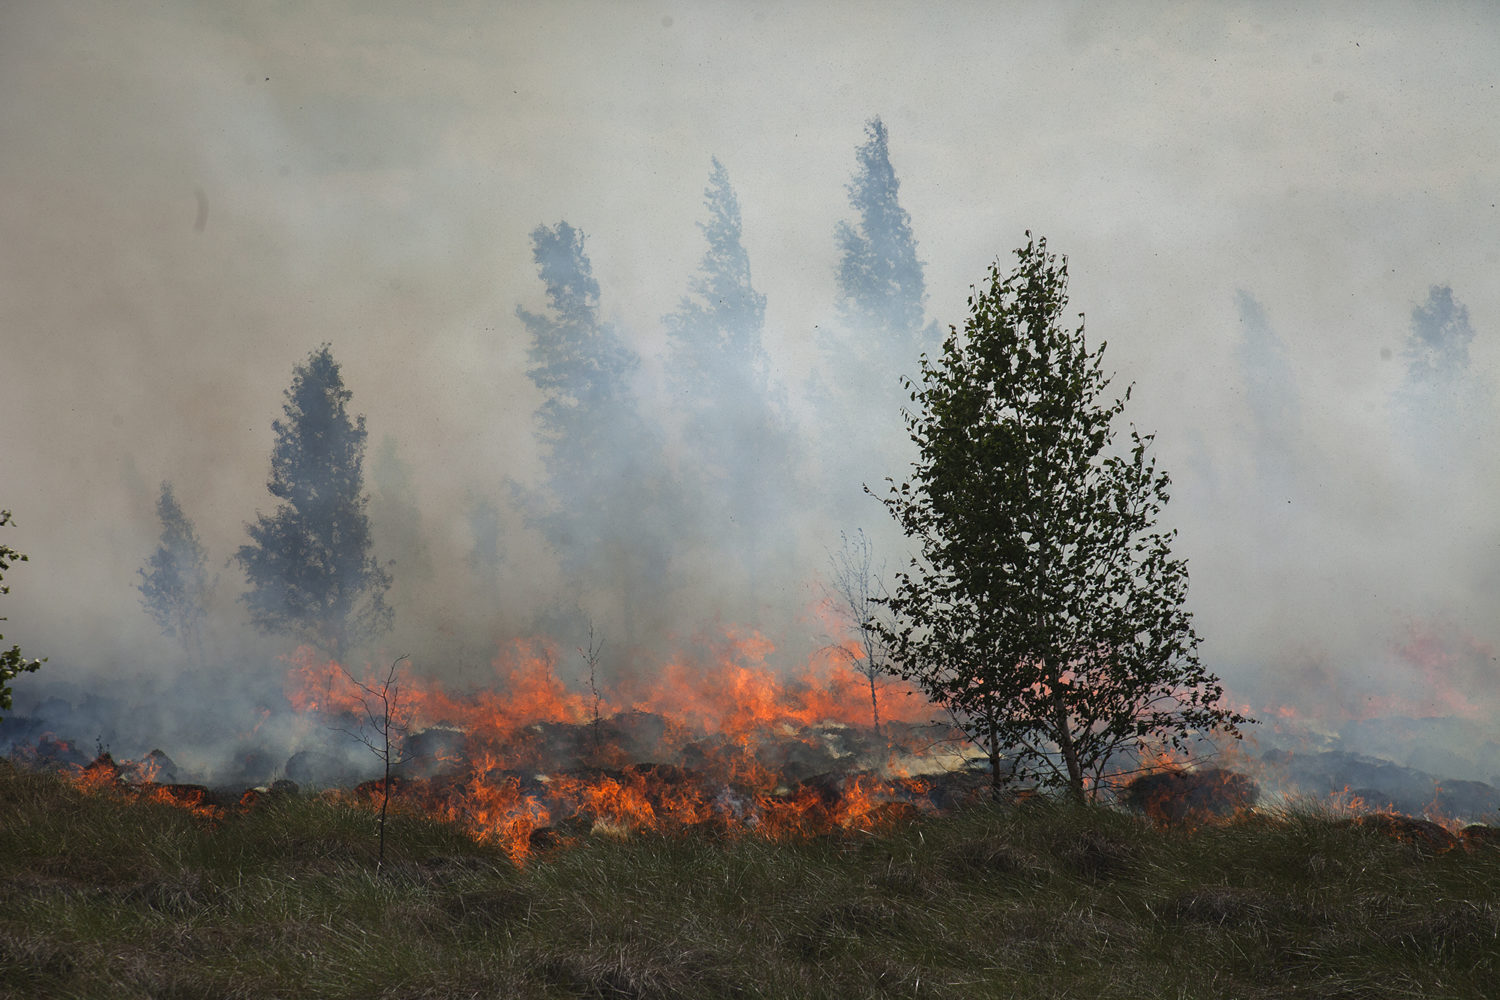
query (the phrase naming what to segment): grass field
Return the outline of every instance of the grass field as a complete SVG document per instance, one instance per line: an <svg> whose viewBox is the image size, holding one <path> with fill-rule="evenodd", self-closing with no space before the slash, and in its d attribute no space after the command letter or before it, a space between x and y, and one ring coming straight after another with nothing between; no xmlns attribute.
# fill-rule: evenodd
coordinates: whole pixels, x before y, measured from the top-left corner
<svg viewBox="0 0 1500 1000"><path fill-rule="evenodd" d="M450 827L403 815L393 818L386 866L375 870L375 821L367 809L325 797L286 794L216 821L165 805L82 791L65 780L0 764L0 996L19 998L342 998L671 997L1364 998L1500 997L1500 847L1478 844L1440 852L1345 818L1311 813L1259 814L1196 830L1159 830L1124 812L1035 801L927 819L892 830L777 843L749 837L614 838L588 835L519 866Z"/></svg>

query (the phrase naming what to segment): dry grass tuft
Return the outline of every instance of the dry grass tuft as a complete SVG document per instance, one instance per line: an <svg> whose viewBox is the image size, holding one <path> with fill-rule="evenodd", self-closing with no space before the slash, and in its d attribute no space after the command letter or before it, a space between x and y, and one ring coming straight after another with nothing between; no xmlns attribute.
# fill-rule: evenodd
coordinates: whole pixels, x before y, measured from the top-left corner
<svg viewBox="0 0 1500 1000"><path fill-rule="evenodd" d="M1460 834L1464 846L1470 849L1495 848L1500 848L1500 827L1483 824L1472 824L1463 828Z"/></svg>
<svg viewBox="0 0 1500 1000"><path fill-rule="evenodd" d="M530 915L535 900L528 893L507 887L476 890L459 894L447 900L443 906L444 911L455 921L462 925L493 929L518 922L524 922Z"/></svg>
<svg viewBox="0 0 1500 1000"><path fill-rule="evenodd" d="M824 906L810 914L786 942L792 952L807 961L817 961L861 948L871 938L881 936L892 937L913 932L916 923L909 911L897 902L876 897L861 897Z"/></svg>
<svg viewBox="0 0 1500 1000"><path fill-rule="evenodd" d="M1420 952L1451 956L1470 954L1484 954L1493 957L1500 953L1500 909L1493 904L1468 901L1444 901L1432 906L1425 906L1415 913L1408 914L1383 931L1381 936L1391 944Z"/></svg>
<svg viewBox="0 0 1500 1000"><path fill-rule="evenodd" d="M76 848L66 847L59 853L37 859L31 869L35 874L86 887L120 887L136 884L155 877L159 874L149 862L138 856L134 857L91 847Z"/></svg>
<svg viewBox="0 0 1500 1000"><path fill-rule="evenodd" d="M712 953L689 949L675 951L668 949L647 950L638 947L620 946L604 951L542 957L538 964L548 979L579 997L591 1000L700 1000L707 997L739 997L747 995L735 981L720 970Z"/></svg>
<svg viewBox="0 0 1500 1000"><path fill-rule="evenodd" d="M865 877L865 885L868 889L888 897L907 899L925 899L942 890L939 878L927 866L910 861L899 861L889 857L883 866L876 868Z"/></svg>
<svg viewBox="0 0 1500 1000"><path fill-rule="evenodd" d="M1401 815L1386 813L1376 813L1345 820L1348 824L1380 833L1411 846L1418 855L1425 857L1448 852L1459 845L1458 838L1443 827L1430 821Z"/></svg>
<svg viewBox="0 0 1500 1000"><path fill-rule="evenodd" d="M40 931L20 930L0 927L0 987L21 992L34 990L38 996L48 986L70 979L78 966L74 952L68 944Z"/></svg>
<svg viewBox="0 0 1500 1000"><path fill-rule="evenodd" d="M170 874L158 876L115 890L116 897L127 906L140 907L159 914L180 918L200 915L218 904L223 897L202 872L181 870Z"/></svg>
<svg viewBox="0 0 1500 1000"><path fill-rule="evenodd" d="M1233 927L1252 927L1263 926L1288 910L1284 901L1262 890L1246 887L1213 886L1193 889L1175 898L1166 909L1167 915L1174 920Z"/></svg>
<svg viewBox="0 0 1500 1000"><path fill-rule="evenodd" d="M1058 856L1074 871L1091 879L1106 880L1118 877L1126 873L1135 861L1137 852L1132 842L1109 832L1093 829L1086 829L1078 832L1060 845Z"/></svg>
<svg viewBox="0 0 1500 1000"><path fill-rule="evenodd" d="M955 878L962 879L995 875L1012 875L1021 872L1025 866L1017 851L1008 843L999 837L981 837L962 841L947 850L943 855L944 869Z"/></svg>

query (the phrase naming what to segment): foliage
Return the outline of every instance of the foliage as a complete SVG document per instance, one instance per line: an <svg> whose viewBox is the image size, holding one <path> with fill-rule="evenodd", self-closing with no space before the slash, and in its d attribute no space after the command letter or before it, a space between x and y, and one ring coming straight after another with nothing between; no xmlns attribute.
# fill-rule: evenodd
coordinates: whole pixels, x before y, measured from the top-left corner
<svg viewBox="0 0 1500 1000"><path fill-rule="evenodd" d="M1201 666L1187 602L1188 567L1170 554L1173 535L1155 524L1168 498L1169 478L1147 454L1151 438L1131 428L1129 449L1116 451L1113 423L1129 397L1108 401L1100 347L1090 352L1082 328L1065 328L1067 267L1029 235L1015 271L1004 277L992 264L988 288L970 295L971 314L962 333L953 327L936 362L922 358L922 384L908 383L916 408L906 419L919 454L911 480L892 487L883 502L921 551L886 602L894 621L877 625L904 673L950 711L972 739L987 751L998 790L1003 754L1013 770L1083 796L1088 779L1096 789L1122 766L1119 759L1157 738L1180 750L1194 737L1221 728L1236 736L1243 717L1222 707L1222 686Z"/></svg>
<svg viewBox="0 0 1500 1000"><path fill-rule="evenodd" d="M1413 308L1411 318L1411 331L1403 350L1410 379L1416 384L1431 384L1453 379L1465 372L1469 363L1469 347L1475 336L1466 306L1456 300L1451 286L1431 286L1426 302Z"/></svg>
<svg viewBox="0 0 1500 1000"><path fill-rule="evenodd" d="M839 222L835 233L838 250L836 320L818 335L826 370L809 389L810 396L831 400L823 416L821 465L841 507L863 500L857 494L860 485L886 474L892 454L904 454L909 446L899 413L905 401L901 379L914 373L919 356L941 340L935 323L924 324L925 280L909 216L898 200L900 185L890 159L887 127L877 116L865 125L866 141L856 149L856 170L846 188L853 217Z"/></svg>
<svg viewBox="0 0 1500 1000"><path fill-rule="evenodd" d="M198 539L193 523L185 515L176 499L170 482L163 480L156 508L162 528L157 548L143 568L137 571L141 579L135 588L140 592L143 607L167 637L177 639L192 658L201 656L201 629L207 614L207 606L215 581L208 576L206 551Z"/></svg>
<svg viewBox="0 0 1500 1000"><path fill-rule="evenodd" d="M715 157L703 201L709 212L708 220L698 224L708 244L698 274L689 281L690 294L683 298L676 312L664 318L674 355L674 379L678 385L711 401L713 393L723 389L740 396L750 390L750 382L764 376L767 360L761 340L767 298L752 286L749 257L742 243L742 223L738 200L724 167Z"/></svg>
<svg viewBox="0 0 1500 1000"><path fill-rule="evenodd" d="M487 590L492 590L498 585L502 554L501 544L502 530L499 507L488 498L481 497L470 501L465 510L471 542L466 560L470 569Z"/></svg>
<svg viewBox="0 0 1500 1000"><path fill-rule="evenodd" d="M409 593L432 581L432 561L423 530L421 506L411 465L400 457L395 436L385 435L372 455L369 478L373 487L369 507L374 549L389 559L396 570L394 586Z"/></svg>
<svg viewBox="0 0 1500 1000"><path fill-rule="evenodd" d="M1235 296L1242 331L1235 351L1246 389L1245 397L1250 413L1250 445L1258 475L1266 481L1266 492L1275 496L1278 503L1283 502L1293 489L1300 443L1299 438L1301 404L1295 374L1287 356L1285 345L1276 333L1260 302L1241 289Z"/></svg>
<svg viewBox="0 0 1500 1000"><path fill-rule="evenodd" d="M24 657L18 644L8 649L0 648L0 710L8 711L13 703L10 682L23 673L35 672L46 659L29 659ZM13 563L29 561L28 556L6 545L0 544L0 581ZM14 524L10 510L0 510L0 527ZM9 594L9 587L0 583L0 595ZM0 621L5 621L5 617L0 617ZM0 634L0 642L5 637Z"/></svg>
<svg viewBox="0 0 1500 1000"><path fill-rule="evenodd" d="M584 234L564 221L553 228L538 226L532 233L533 257L546 290L550 316L517 308L517 314L531 335L529 376L546 397L538 412L539 436L547 449L546 465L551 476L568 481L586 479L592 463L604 455L615 431L611 419L634 405L629 379L641 362L612 326L599 319L599 288L584 248Z"/></svg>
<svg viewBox="0 0 1500 1000"><path fill-rule="evenodd" d="M391 582L389 571L370 554L371 541L363 474L366 433L363 415L351 420L346 407L353 393L346 389L329 345L324 344L294 369L292 385L285 391L284 418L273 421L274 441L268 490L280 502L271 515L260 515L247 528L251 542L239 548L235 557L245 572L251 588L244 596L253 624L262 631L288 634L313 644L341 661L352 644L390 629L392 614L384 599Z"/></svg>

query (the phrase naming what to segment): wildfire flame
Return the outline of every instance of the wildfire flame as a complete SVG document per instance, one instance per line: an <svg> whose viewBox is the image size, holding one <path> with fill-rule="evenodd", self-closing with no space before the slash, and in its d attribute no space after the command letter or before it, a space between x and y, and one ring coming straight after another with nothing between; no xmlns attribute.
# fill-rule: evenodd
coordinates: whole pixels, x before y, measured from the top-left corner
<svg viewBox="0 0 1500 1000"><path fill-rule="evenodd" d="M88 764L71 768L64 773L80 790L92 794L112 794L171 806L185 810L206 820L215 821L223 818L225 810L212 802L210 790L204 786L158 782L160 763L151 756L142 761L116 761L106 750Z"/></svg>
<svg viewBox="0 0 1500 1000"><path fill-rule="evenodd" d="M863 651L852 641L827 647L794 671L780 666L772 642L753 630L733 629L696 637L665 663L604 684L543 640L514 640L498 650L489 684L476 690L452 691L402 658L393 672L367 666L358 674L304 646L289 658L283 692L309 729L361 730L388 708L396 740L384 750L398 764L388 789L382 780L327 793L368 805L389 798L390 808L451 821L522 860L539 849L584 835L672 834L687 831L781 839L876 828L933 808L950 793L931 776L941 768L928 748L956 734L922 727L942 713L909 684L886 679L879 684L881 730L873 725L870 676L862 672ZM1164 824L1180 826L1238 814L1253 805L1260 763L1229 747L1208 771L1166 746L1154 755L1143 748L1137 780L1126 785L1124 799ZM236 805L202 786L168 783L156 758L117 763L102 753L92 764L71 766L78 787L170 804L215 822ZM1444 641L1417 631L1399 653L1434 688L1453 663L1491 658L1489 647ZM1329 796L1329 809L1359 816L1379 808L1346 788ZM1473 709L1443 687L1435 700L1450 708ZM1284 706L1263 713L1278 721L1296 722L1294 710ZM1451 828L1436 797L1424 814ZM246 808L265 792L250 791L240 805ZM270 716L267 709L254 724L253 735Z"/></svg>
<svg viewBox="0 0 1500 1000"><path fill-rule="evenodd" d="M511 643L495 658L492 688L458 694L404 666L391 683L394 716L408 735L433 730L460 734L460 747L424 764L427 775L391 784L391 805L457 822L478 838L499 843L518 861L545 843L577 833L670 833L694 829L781 839L841 829L869 829L915 813L923 785L896 760L915 751L892 734L888 723L926 723L937 712L912 686L887 683L881 693L881 719L888 724L882 741L870 732L869 679L856 671L857 658L838 648L825 651L789 677L772 667L773 644L758 632L732 630L692 644L702 655L681 654L640 678L585 692L563 680L557 648L541 641ZM297 711L329 720L366 718L384 675L368 669L360 677L304 647L292 659L286 681L286 697ZM852 733L868 759L854 762L846 775L794 781L786 762L800 755L826 760L830 735ZM349 794L367 802L386 790L374 781Z"/></svg>

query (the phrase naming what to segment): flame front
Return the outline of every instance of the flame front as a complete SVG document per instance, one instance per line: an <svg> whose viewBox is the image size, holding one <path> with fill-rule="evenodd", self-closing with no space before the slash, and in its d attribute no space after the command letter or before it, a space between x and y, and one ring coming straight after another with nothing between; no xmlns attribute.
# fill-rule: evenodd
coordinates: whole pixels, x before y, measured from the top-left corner
<svg viewBox="0 0 1500 1000"><path fill-rule="evenodd" d="M392 807L454 821L481 839L499 843L517 860L541 844L581 834L671 833L699 829L780 839L850 828L871 828L914 812L923 783L888 765L915 750L892 733L891 722L905 735L937 713L909 684L885 683L881 692L882 737L871 727L869 682L839 650L815 657L796 675L784 678L771 664L774 646L758 632L735 630L694 642L701 656L678 655L644 679L622 681L605 690L579 691L563 681L556 647L540 641L510 643L496 659L494 688L458 694L403 669L391 683L392 717L408 736L407 751L435 731L455 736L456 748L422 750L410 762L415 776L392 786ZM368 717L384 677L368 670L361 679L303 647L287 672L287 699L300 712L353 725ZM367 802L381 793L378 781L348 793ZM813 762L840 761L835 773L805 774Z"/></svg>

